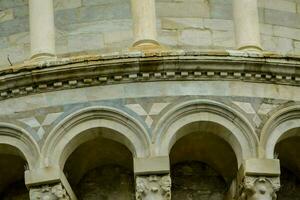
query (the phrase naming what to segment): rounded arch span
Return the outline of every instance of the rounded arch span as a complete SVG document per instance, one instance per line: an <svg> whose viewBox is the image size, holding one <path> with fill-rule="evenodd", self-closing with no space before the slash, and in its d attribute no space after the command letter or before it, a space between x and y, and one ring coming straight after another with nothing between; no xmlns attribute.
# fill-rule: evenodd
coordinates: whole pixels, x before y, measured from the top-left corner
<svg viewBox="0 0 300 200"><path fill-rule="evenodd" d="M160 120L154 131L154 141L156 144L156 153L162 155L168 155L173 145L181 138L186 135L178 130L191 123L200 122L211 122L222 126L230 132L228 135L216 134L230 144L236 155L239 166L245 158L246 159L257 156L258 138L253 127L243 115L228 106L215 101L205 100L195 100L191 101L185 102L174 107L163 116Z"/></svg>
<svg viewBox="0 0 300 200"><path fill-rule="evenodd" d="M126 146L132 153L134 157L143 157L148 155L149 147L149 137L145 128L137 121L124 112L110 107L90 107L79 110L68 116L53 129L49 134L42 149L43 165L48 166L48 165L59 166L62 170L65 163L70 154L81 144L99 136L117 141ZM100 129L111 130L110 134L104 131L95 131L96 129ZM89 130L89 135L84 133Z"/></svg>
<svg viewBox="0 0 300 200"><path fill-rule="evenodd" d="M273 159L274 157L274 152L276 144L282 140L293 136L300 136L300 134L296 131L292 131L299 127L300 129L300 105L293 105L281 109L276 112L270 116L270 117L262 129L261 135L260 146L260 157Z"/></svg>
<svg viewBox="0 0 300 200"><path fill-rule="evenodd" d="M23 129L15 125L6 123L0 123L0 145L7 145L18 151L13 153L19 156L20 156L27 162L29 169L33 169L37 166L40 154L39 146L38 145L32 136Z"/></svg>

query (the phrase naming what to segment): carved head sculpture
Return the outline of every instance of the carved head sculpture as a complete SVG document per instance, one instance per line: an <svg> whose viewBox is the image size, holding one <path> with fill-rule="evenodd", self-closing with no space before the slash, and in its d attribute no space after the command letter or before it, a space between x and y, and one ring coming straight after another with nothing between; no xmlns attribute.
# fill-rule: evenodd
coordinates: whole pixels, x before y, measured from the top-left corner
<svg viewBox="0 0 300 200"><path fill-rule="evenodd" d="M150 175L152 176L144 177L137 177L136 182L136 198L139 200L170 200L171 198L171 190L170 192L171 186L171 180L169 176L164 176L162 177L154 175Z"/></svg>
<svg viewBox="0 0 300 200"><path fill-rule="evenodd" d="M69 198L61 184L50 187L52 186L44 186L40 188L31 189L30 192L30 199L39 200L69 200Z"/></svg>
<svg viewBox="0 0 300 200"><path fill-rule="evenodd" d="M164 198L164 199L169 200L171 200L171 180L170 176L163 176L161 179L161 183L160 183L162 191Z"/></svg>
<svg viewBox="0 0 300 200"><path fill-rule="evenodd" d="M277 192L279 188L278 185L280 183L274 183L269 179L265 177L248 177L245 181L244 185L244 189L242 194L241 196L241 200L276 200L277 198L276 192Z"/></svg>

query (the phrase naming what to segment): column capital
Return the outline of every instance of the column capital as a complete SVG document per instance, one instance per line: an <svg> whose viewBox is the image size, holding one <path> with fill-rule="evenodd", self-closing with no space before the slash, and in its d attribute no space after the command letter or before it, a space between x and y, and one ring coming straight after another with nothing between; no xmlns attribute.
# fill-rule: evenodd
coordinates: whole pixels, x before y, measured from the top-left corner
<svg viewBox="0 0 300 200"><path fill-rule="evenodd" d="M153 200L151 199L160 200L171 200L171 178L169 174L164 174L166 175L157 175L137 176L136 179L136 200Z"/></svg>
<svg viewBox="0 0 300 200"><path fill-rule="evenodd" d="M253 176L248 176L248 175L243 177L242 181L239 186L238 193L238 200L276 200L277 198L276 192L280 189L280 178L279 176L275 177Z"/></svg>
<svg viewBox="0 0 300 200"><path fill-rule="evenodd" d="M33 200L41 199L41 200L45 199L50 200L69 200L71 199L66 190L61 183L57 184L51 185L46 185L35 187L30 189L30 199Z"/></svg>
<svg viewBox="0 0 300 200"><path fill-rule="evenodd" d="M280 188L280 165L279 160L275 159L258 159L254 158L254 159L245 160L240 168L236 179L233 183L232 188L236 188L230 192L236 195L228 195L231 196L235 196L235 200L276 200L277 196L276 193Z"/></svg>
<svg viewBox="0 0 300 200"><path fill-rule="evenodd" d="M49 197L49 200L55 199L60 200L77 200L76 196L62 170L58 167L46 167L44 168L40 168L36 169L28 170L25 171L25 183L27 188L30 189L30 195L31 199L35 200L39 198L33 198L36 196L45 196ZM55 195L58 196L56 199ZM66 193L66 195L63 194ZM58 195L55 194L57 193Z"/></svg>

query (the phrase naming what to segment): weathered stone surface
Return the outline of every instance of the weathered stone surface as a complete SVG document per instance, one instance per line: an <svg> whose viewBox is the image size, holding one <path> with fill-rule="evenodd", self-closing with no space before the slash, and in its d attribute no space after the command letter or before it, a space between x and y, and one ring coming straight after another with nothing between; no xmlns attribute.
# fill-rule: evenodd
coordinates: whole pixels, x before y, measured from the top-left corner
<svg viewBox="0 0 300 200"><path fill-rule="evenodd" d="M226 183L222 177L215 171L212 168L205 164L200 162L184 162L172 166L172 199L177 200L187 199L200 200L223 200L228 187Z"/></svg>
<svg viewBox="0 0 300 200"><path fill-rule="evenodd" d="M208 46L212 44L212 36L209 30L201 30L191 29L189 30L183 30L179 38L179 43L186 45L197 46Z"/></svg>
<svg viewBox="0 0 300 200"><path fill-rule="evenodd" d="M209 11L210 11L208 3L206 0L197 0L199 1L194 1L170 2L158 1L156 4L158 17L186 17L184 18L193 17L209 17ZM173 11L177 10L176 11L176 12Z"/></svg>
<svg viewBox="0 0 300 200"><path fill-rule="evenodd" d="M295 13L280 11L275 10L265 9L264 14L264 21L265 23L270 24L284 26L295 28L300 28L300 15Z"/></svg>
<svg viewBox="0 0 300 200"><path fill-rule="evenodd" d="M72 9L76 8L81 7L82 3L81 4L81 0L54 0L54 6L55 10L59 10Z"/></svg>
<svg viewBox="0 0 300 200"><path fill-rule="evenodd" d="M283 11L296 13L296 2L293 2L285 0L259 0L259 6L262 7L269 9L276 10L278 10Z"/></svg>
<svg viewBox="0 0 300 200"><path fill-rule="evenodd" d="M110 165L111 166L105 166L94 169L88 172L82 179L77 187L77 193L79 199L90 200L134 200L134 188L133 173L123 167Z"/></svg>
<svg viewBox="0 0 300 200"><path fill-rule="evenodd" d="M7 21L13 20L14 18L13 11L12 9L8 9L6 10L0 11L0 23Z"/></svg>

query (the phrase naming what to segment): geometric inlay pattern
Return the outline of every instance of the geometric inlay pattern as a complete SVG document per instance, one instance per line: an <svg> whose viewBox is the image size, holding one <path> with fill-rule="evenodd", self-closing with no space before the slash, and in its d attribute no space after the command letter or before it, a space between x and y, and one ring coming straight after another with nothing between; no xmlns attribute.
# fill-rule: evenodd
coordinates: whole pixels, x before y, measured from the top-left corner
<svg viewBox="0 0 300 200"><path fill-rule="evenodd" d="M170 104L168 103L153 103L149 106L151 107L148 109L144 106L140 104L129 104L125 105L125 106L133 111L137 114L142 117L144 117L145 122L150 129L152 125L154 120L152 119L156 116L159 115L164 108Z"/></svg>
<svg viewBox="0 0 300 200"><path fill-rule="evenodd" d="M45 133L45 129L53 123L63 112L60 112L56 113L51 113L44 115L40 115L32 117L24 118L18 120L26 124L36 131L37 135L38 135L39 139L42 139Z"/></svg>

